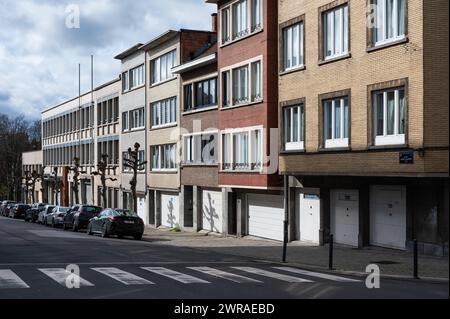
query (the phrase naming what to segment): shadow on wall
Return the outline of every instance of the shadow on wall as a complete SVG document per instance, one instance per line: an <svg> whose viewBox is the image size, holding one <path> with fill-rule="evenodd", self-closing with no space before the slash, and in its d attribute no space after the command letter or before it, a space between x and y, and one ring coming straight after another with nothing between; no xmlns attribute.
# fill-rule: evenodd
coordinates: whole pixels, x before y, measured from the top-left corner
<svg viewBox="0 0 450 319"><path fill-rule="evenodd" d="M174 213L175 207L174 202L174 198L171 198L167 205L168 213L166 223L167 221L167 225L170 225L170 228L175 228L179 227L179 225L176 220L176 217Z"/></svg>
<svg viewBox="0 0 450 319"><path fill-rule="evenodd" d="M207 194L208 198L208 202L206 206L205 204L203 210L203 214L204 220L208 220L210 227L210 229L205 229L204 224L203 227L204 229L209 231L214 232L220 233L221 231L216 227L215 222L219 217L214 206L215 202L212 198L210 193Z"/></svg>

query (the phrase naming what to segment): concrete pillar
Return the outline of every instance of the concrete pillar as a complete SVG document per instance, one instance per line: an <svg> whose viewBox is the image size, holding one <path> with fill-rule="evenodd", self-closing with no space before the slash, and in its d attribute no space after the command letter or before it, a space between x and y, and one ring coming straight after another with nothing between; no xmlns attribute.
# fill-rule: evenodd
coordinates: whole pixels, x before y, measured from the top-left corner
<svg viewBox="0 0 450 319"><path fill-rule="evenodd" d="M226 235L230 234L229 233L229 226L230 220L229 222L228 205L228 193L226 189L224 187L222 190L222 212L218 212L218 214L222 214L223 225L222 229L222 233Z"/></svg>
<svg viewBox="0 0 450 319"><path fill-rule="evenodd" d="M179 203L179 225L181 230L184 230L185 224L184 219L185 221L185 205L184 201L185 195L185 187L183 186L181 186L181 191L180 191L178 203Z"/></svg>
<svg viewBox="0 0 450 319"><path fill-rule="evenodd" d="M193 186L193 228L196 233L202 229L202 215L201 204L201 200L200 195L201 197L201 192L197 186Z"/></svg>
<svg viewBox="0 0 450 319"><path fill-rule="evenodd" d="M244 211L243 204L244 204L242 199L241 194L237 194L236 201L236 209L237 229L237 237L242 237L245 235L244 230L244 224L245 226L244 217Z"/></svg>
<svg viewBox="0 0 450 319"><path fill-rule="evenodd" d="M297 222L297 215L299 211L299 210L296 209L296 204L295 206L297 193L295 187L290 187L289 190L289 235L288 233L289 242L295 241L297 238L297 233L298 233L296 220Z"/></svg>
<svg viewBox="0 0 450 319"><path fill-rule="evenodd" d="M161 199L160 192L155 190L154 192L155 206L155 227L157 227L161 226L162 223L161 218Z"/></svg>

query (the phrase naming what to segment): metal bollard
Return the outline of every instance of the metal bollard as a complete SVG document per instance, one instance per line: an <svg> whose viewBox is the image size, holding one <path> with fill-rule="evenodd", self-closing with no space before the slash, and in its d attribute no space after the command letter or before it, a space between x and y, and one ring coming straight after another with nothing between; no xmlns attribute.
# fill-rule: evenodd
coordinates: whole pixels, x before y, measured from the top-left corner
<svg viewBox="0 0 450 319"><path fill-rule="evenodd" d="M331 233L330 237L329 250L329 270L333 270L333 249L334 237Z"/></svg>
<svg viewBox="0 0 450 319"><path fill-rule="evenodd" d="M414 239L414 259L413 263L414 271L414 279L419 279L418 270L418 243L417 239Z"/></svg>

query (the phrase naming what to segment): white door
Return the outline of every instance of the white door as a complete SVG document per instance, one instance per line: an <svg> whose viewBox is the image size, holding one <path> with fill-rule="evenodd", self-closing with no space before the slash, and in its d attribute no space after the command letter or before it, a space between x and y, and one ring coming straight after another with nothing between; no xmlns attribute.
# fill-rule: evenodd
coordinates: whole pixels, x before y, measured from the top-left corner
<svg viewBox="0 0 450 319"><path fill-rule="evenodd" d="M370 194L370 237L371 245L386 247L390 248L405 249L406 245L406 188L402 186L372 186Z"/></svg>
<svg viewBox="0 0 450 319"><path fill-rule="evenodd" d="M281 241L283 240L283 236L284 206L283 197L279 195L256 195L248 195L248 231L249 235Z"/></svg>
<svg viewBox="0 0 450 319"><path fill-rule="evenodd" d="M86 204L90 205L94 204L93 203L92 197L93 199L92 192L92 186L89 182L89 184L85 184L85 192L86 192L85 196L86 200Z"/></svg>
<svg viewBox="0 0 450 319"><path fill-rule="evenodd" d="M147 221L145 205L145 198L143 197L138 196L137 199L137 207L138 205L137 213L139 217L143 220L145 225L147 225Z"/></svg>
<svg viewBox="0 0 450 319"><path fill-rule="evenodd" d="M178 194L163 193L161 196L161 225L171 228L179 227L179 221L180 223L179 214L179 198Z"/></svg>
<svg viewBox="0 0 450 319"><path fill-rule="evenodd" d="M331 193L330 212L331 222L331 231L334 236L334 240L336 243L358 247L359 227L359 195L358 190L332 190Z"/></svg>
<svg viewBox="0 0 450 319"><path fill-rule="evenodd" d="M222 198L222 192L203 190L202 193L202 211L203 229L209 231L218 233L222 233L223 229Z"/></svg>
<svg viewBox="0 0 450 319"><path fill-rule="evenodd" d="M315 194L308 194L300 193L300 202L299 209L300 207L299 230L300 232L299 237L300 241L310 242L315 244L319 244L320 220L320 196Z"/></svg>

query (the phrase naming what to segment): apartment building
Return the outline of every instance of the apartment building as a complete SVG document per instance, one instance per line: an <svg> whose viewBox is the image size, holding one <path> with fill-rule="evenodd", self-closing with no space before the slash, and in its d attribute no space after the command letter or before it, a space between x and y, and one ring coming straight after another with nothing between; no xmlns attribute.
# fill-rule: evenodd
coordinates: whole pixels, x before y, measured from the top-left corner
<svg viewBox="0 0 450 319"><path fill-rule="evenodd" d="M149 168L147 174L149 206L149 223L156 226L163 226L171 228L184 228L181 204L180 195L180 115L181 80L179 75L172 72L173 68L188 61L196 51L204 47L213 40L212 32L189 30L182 30L176 31L170 30L141 46L145 53L148 73L146 78L148 82L147 89L148 122L149 128L147 132Z"/></svg>
<svg viewBox="0 0 450 319"><path fill-rule="evenodd" d="M190 61L175 67L172 72L181 76L182 88L180 127L181 125L181 191L180 198L182 202L180 214L181 223L185 228L192 227L193 231L205 230L209 232L224 233L223 207L224 207L222 190L219 186L218 179L219 152L218 143L219 134L218 127L218 86L217 57L217 42L214 41L197 52ZM213 31L216 30L217 16L213 14Z"/></svg>
<svg viewBox="0 0 450 319"><path fill-rule="evenodd" d="M278 174L278 148L274 146L278 139L276 132L278 124L277 47L278 49L277 1L260 0L214 1L210 0L205 2L218 4L218 66L220 150L219 185L224 191L224 233L240 236L249 235L278 240L283 240L284 207L281 180Z"/></svg>
<svg viewBox="0 0 450 319"><path fill-rule="evenodd" d="M117 136L117 116L119 107L117 102L120 86L119 80L115 80L98 87L90 92L57 105L42 112L42 135L44 176L43 181L44 194L47 194L49 203L67 206L75 204L75 199L73 179L73 172L68 168L73 167L73 159L78 156L81 166L79 187L79 202L93 205L98 193L94 185L100 185L99 178L94 178L92 174L97 170L98 154L106 153L111 161L111 167L109 174L113 175L118 174L113 162L117 162L116 154L118 149ZM111 138L111 143L106 140Z"/></svg>
<svg viewBox="0 0 450 319"><path fill-rule="evenodd" d="M136 142L140 145L138 156L141 162L146 160L147 143L146 126L146 65L145 52L142 48L142 44L137 44L118 55L114 58L121 61L121 79L122 85L120 97L121 126L120 143L120 191L122 200L120 204L122 208L134 210L134 206L131 189L131 182L133 178L133 172L130 168L125 166L123 159L129 157L128 150L131 148L134 152ZM137 213L143 219L145 224L149 224L148 215L148 211L146 199L147 190L146 185L146 168L143 168L138 174L136 187L137 195L138 209Z"/></svg>
<svg viewBox="0 0 450 319"><path fill-rule="evenodd" d="M32 176L34 172L39 175L43 173L43 162L42 151L34 151L30 152L22 153L22 176ZM35 202L46 202L47 195L44 192L43 184L39 178L34 185L34 198ZM31 203L33 197L32 190L30 186L27 191L24 187L23 190L22 198L24 198L26 203Z"/></svg>
<svg viewBox="0 0 450 319"><path fill-rule="evenodd" d="M448 254L449 207L448 202L448 15L448 1L394 0L367 0L362 1L340 0L288 0L279 2L279 71L280 173L291 176L290 205L291 239L320 244L327 242L331 233L337 243L357 247L372 245L404 250L410 247L413 239L417 239L424 253Z"/></svg>

